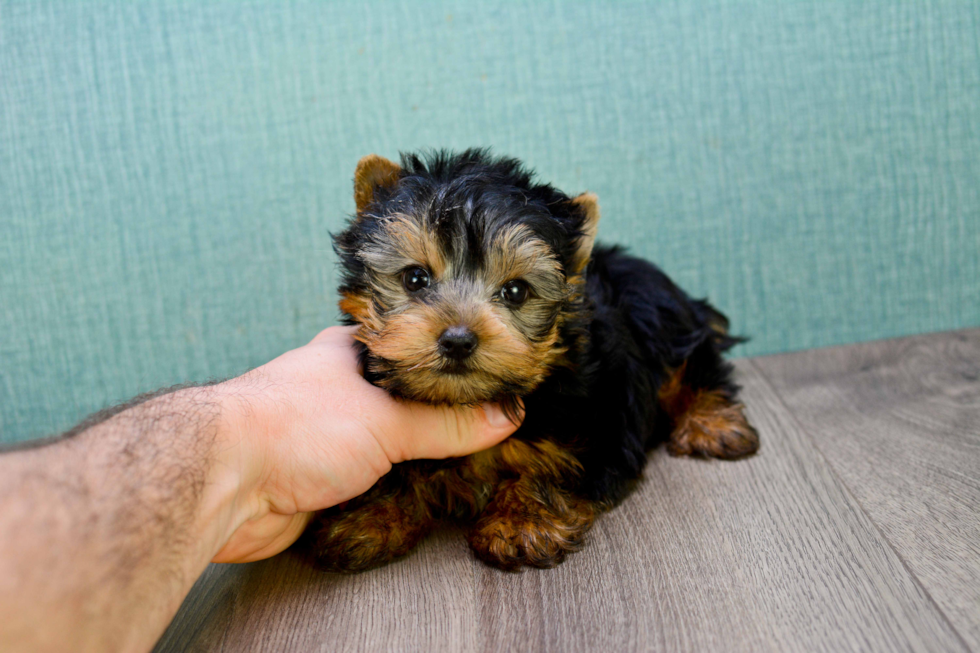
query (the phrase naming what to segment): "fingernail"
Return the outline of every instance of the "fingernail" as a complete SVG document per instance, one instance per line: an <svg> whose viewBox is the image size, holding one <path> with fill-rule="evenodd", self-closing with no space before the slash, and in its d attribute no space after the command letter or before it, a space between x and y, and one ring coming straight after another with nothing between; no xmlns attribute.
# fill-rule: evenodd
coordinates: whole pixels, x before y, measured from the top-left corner
<svg viewBox="0 0 980 653"><path fill-rule="evenodd" d="M499 405L497 404L483 404L483 408L488 424L493 428L502 428L510 424L510 422Z"/></svg>

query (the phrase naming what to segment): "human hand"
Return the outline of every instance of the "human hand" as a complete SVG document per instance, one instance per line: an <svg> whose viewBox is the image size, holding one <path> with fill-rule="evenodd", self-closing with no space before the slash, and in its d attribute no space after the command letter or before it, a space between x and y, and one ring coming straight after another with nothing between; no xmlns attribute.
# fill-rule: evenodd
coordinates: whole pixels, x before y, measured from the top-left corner
<svg viewBox="0 0 980 653"><path fill-rule="evenodd" d="M214 562L245 562L266 558L284 550L299 537L314 512L364 493L396 463L409 459L463 456L493 446L517 430L496 404L475 408L438 407L393 399L387 392L368 383L359 372L353 337L357 327L332 327L320 333L310 344L289 352L250 373L214 387L221 405L217 464L237 480L234 513L229 521L227 541L214 558Z"/></svg>

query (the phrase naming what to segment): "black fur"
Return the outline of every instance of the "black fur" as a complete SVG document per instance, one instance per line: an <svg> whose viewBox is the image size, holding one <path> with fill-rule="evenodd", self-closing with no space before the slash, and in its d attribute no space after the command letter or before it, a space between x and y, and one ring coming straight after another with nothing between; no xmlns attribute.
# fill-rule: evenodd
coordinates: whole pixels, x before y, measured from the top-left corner
<svg viewBox="0 0 980 653"><path fill-rule="evenodd" d="M740 340L719 334L711 325L727 324L727 319L705 301L692 300L652 263L627 255L618 247L596 247L587 274L587 295L592 318L588 326L590 345L582 354L577 374L564 371L549 378L542 387L526 400L529 417L546 415L562 423L540 424L536 428L553 430L556 436L573 433L585 470L579 491L593 500L621 500L631 481L639 475L646 461L646 451L668 438L670 425L659 409L657 392L669 372L688 360L695 373L688 382L697 387L722 389L734 397L738 389L731 380L732 367L720 356ZM578 398L569 397L572 386Z"/></svg>

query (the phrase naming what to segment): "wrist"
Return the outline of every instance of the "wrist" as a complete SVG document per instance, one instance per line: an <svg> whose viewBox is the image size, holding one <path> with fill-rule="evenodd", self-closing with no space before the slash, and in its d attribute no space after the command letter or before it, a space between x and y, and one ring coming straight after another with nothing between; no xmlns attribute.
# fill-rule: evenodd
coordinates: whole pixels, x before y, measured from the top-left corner
<svg viewBox="0 0 980 653"><path fill-rule="evenodd" d="M288 421L288 406L276 401L275 397L253 372L212 387L212 400L219 409L211 466L212 503L209 541L213 544L209 559L215 562L246 562L271 556L285 549L302 533L312 514L299 509L291 492L282 487L282 469L275 466L276 448L281 442L282 420Z"/></svg>
<svg viewBox="0 0 980 653"><path fill-rule="evenodd" d="M198 518L201 542L210 560L224 547L235 532L244 524L258 516L261 511L257 490L260 473L259 459L254 444L256 439L251 431L255 426L249 418L250 402L241 395L233 380L212 386L187 390L205 393L203 398L215 408L216 416L213 425L213 440L210 451L206 484L202 491L202 498Z"/></svg>

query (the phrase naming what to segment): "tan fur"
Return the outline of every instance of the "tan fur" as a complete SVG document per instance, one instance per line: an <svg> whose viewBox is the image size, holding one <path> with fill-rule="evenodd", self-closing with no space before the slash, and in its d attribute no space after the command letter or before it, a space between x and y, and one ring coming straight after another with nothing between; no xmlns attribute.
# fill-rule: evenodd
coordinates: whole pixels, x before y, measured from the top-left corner
<svg viewBox="0 0 980 653"><path fill-rule="evenodd" d="M387 238L386 256L397 254L395 259L401 269L412 264L425 268L437 278L443 278L448 274L449 263L443 256L431 229L427 228L424 223L413 217L400 214L396 214L390 218L385 227ZM393 263L389 261L389 267Z"/></svg>
<svg viewBox="0 0 980 653"><path fill-rule="evenodd" d="M534 477L523 477L503 482L468 536L470 544L477 556L503 569L514 570L524 564L544 568L554 567L563 560L566 554L580 549L585 535L593 523L598 510L595 504L575 497L555 487L543 489Z"/></svg>
<svg viewBox="0 0 980 653"><path fill-rule="evenodd" d="M420 500L411 487L400 493L381 494L376 487L365 498L352 503L343 512L336 508L331 511L318 513L311 528L319 561L324 568L348 572L361 571L407 554L432 528L434 520L426 502Z"/></svg>
<svg viewBox="0 0 980 653"><path fill-rule="evenodd" d="M388 187L396 183L401 172L401 167L389 160L375 154L371 154L361 158L357 165L354 176L354 196L358 214L363 211L372 203L376 189Z"/></svg>
<svg viewBox="0 0 980 653"><path fill-rule="evenodd" d="M535 286L548 285L553 292L560 292L561 266L554 254L545 243L532 236L529 228L524 225L518 225L505 231L493 241L486 255L486 265L483 277L488 287L498 288L508 281L523 278ZM562 299L560 295L548 299Z"/></svg>
<svg viewBox="0 0 980 653"><path fill-rule="evenodd" d="M598 231L598 227L601 215L597 195L590 192L585 192L572 199L572 203L586 216L582 226L582 236L579 241L577 253L575 258L576 264L574 269L569 272L573 274L579 274L584 270L590 259L593 247Z"/></svg>
<svg viewBox="0 0 980 653"><path fill-rule="evenodd" d="M759 449L758 434L745 418L743 405L734 402L722 392L693 389L684 383L685 361L660 388L659 395L660 404L674 423L667 449L671 455L698 455L722 458L735 458L754 453Z"/></svg>
<svg viewBox="0 0 980 653"><path fill-rule="evenodd" d="M362 323L370 319L370 312L371 300L369 296L365 294L345 293L339 301L339 307L342 312L348 314L356 320Z"/></svg>
<svg viewBox="0 0 980 653"><path fill-rule="evenodd" d="M661 406L672 419L676 420L686 409L690 400L689 393L683 382L688 362L684 361L677 369L673 370L660 387L658 393L658 399Z"/></svg>
<svg viewBox="0 0 980 653"><path fill-rule="evenodd" d="M502 469L509 474L524 475L559 481L577 476L581 471L581 462L567 449L550 440L532 442L521 440L505 440L504 442L488 450L469 457L468 461L470 469L476 478L495 479Z"/></svg>

